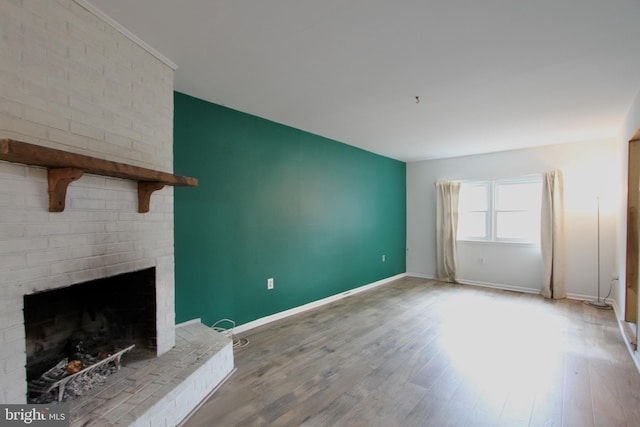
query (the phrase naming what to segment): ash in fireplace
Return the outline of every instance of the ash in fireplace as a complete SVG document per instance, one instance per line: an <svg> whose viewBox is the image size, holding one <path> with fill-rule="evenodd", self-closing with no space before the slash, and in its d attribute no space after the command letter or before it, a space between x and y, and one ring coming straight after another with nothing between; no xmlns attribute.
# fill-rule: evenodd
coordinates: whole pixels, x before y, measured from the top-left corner
<svg viewBox="0 0 640 427"><path fill-rule="evenodd" d="M29 399L29 403L40 404L69 400L79 397L87 391L105 382L108 376L114 373L119 369L120 359L124 353L132 349L133 345L112 354L99 354L97 358L88 353L76 354L79 358L70 360L66 357L38 378L29 383L30 394L34 396Z"/></svg>

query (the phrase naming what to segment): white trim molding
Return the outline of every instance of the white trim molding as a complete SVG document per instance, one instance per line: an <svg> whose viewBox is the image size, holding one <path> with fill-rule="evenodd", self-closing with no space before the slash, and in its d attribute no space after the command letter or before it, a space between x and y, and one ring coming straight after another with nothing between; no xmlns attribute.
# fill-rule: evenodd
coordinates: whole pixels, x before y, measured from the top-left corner
<svg viewBox="0 0 640 427"><path fill-rule="evenodd" d="M636 349L632 345L628 338L626 333L624 329L624 318L621 314L618 306L615 300L610 301L606 301L612 303L613 309L622 339L638 372L640 373L640 355Z"/></svg>
<svg viewBox="0 0 640 427"><path fill-rule="evenodd" d="M176 64L165 56L138 37L105 13L92 4L87 0L72 0L77 4L104 21L120 32L126 37L175 71L178 67Z"/></svg>
<svg viewBox="0 0 640 427"><path fill-rule="evenodd" d="M509 285L500 284L496 284L488 282L474 281L463 280L459 280L459 284L474 286L489 288L500 290L519 292L523 293L532 294L540 294L540 290Z"/></svg>
<svg viewBox="0 0 640 427"><path fill-rule="evenodd" d="M424 279L435 280L435 276L434 275L419 273L406 273L406 276L411 277Z"/></svg>

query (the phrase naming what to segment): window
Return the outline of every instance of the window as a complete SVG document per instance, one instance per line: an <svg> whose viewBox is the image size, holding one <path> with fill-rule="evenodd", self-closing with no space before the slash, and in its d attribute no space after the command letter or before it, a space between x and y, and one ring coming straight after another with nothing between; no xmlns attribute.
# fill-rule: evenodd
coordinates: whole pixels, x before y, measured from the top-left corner
<svg viewBox="0 0 640 427"><path fill-rule="evenodd" d="M490 225L489 221L490 217L489 200L489 183L485 182L476 182L474 183L463 183L460 188L459 201L458 238L462 237L466 239L477 240L485 240L489 238L489 233Z"/></svg>
<svg viewBox="0 0 640 427"><path fill-rule="evenodd" d="M459 198L458 240L468 240L502 242L539 243L540 227L540 217L542 186L541 177L526 178L494 181L470 181L462 183Z"/></svg>

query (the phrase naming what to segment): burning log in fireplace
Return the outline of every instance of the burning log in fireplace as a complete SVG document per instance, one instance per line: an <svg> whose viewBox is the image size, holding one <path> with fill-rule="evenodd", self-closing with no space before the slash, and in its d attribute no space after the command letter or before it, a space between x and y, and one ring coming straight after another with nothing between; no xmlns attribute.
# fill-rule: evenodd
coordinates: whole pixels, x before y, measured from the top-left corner
<svg viewBox="0 0 640 427"><path fill-rule="evenodd" d="M48 403L56 400L60 401L79 396L97 384L103 382L110 373L114 372L120 368L121 359L124 354L133 349L136 345L131 345L112 354L93 356L89 354L81 355L81 359L72 360L70 361L66 358L62 360L55 366L43 374L37 379L30 381L28 387L31 403Z"/></svg>

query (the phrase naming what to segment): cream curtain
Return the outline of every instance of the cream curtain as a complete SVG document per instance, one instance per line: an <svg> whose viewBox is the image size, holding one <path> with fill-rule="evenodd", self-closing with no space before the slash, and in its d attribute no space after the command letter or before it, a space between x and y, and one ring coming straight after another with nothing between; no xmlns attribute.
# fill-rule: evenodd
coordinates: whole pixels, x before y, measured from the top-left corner
<svg viewBox="0 0 640 427"><path fill-rule="evenodd" d="M436 279L438 280L456 283L457 254L456 241L456 237L458 222L458 203L460 187L460 182L453 182L439 181L435 183L436 191L436 236L437 254Z"/></svg>
<svg viewBox="0 0 640 427"><path fill-rule="evenodd" d="M562 245L563 237L563 176L560 170L543 173L543 189L541 215L541 247L544 269L542 294L545 298L560 299L566 297L564 278L564 257Z"/></svg>

